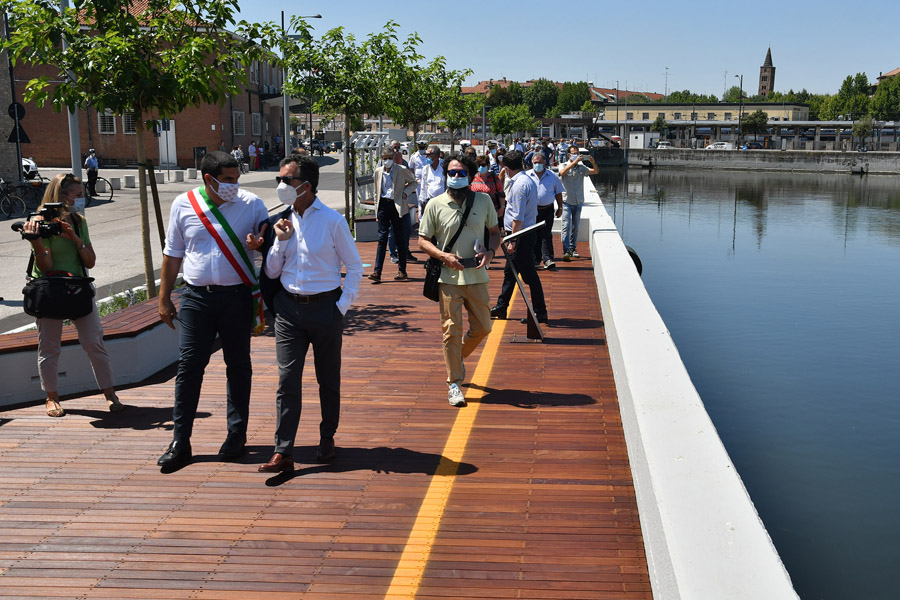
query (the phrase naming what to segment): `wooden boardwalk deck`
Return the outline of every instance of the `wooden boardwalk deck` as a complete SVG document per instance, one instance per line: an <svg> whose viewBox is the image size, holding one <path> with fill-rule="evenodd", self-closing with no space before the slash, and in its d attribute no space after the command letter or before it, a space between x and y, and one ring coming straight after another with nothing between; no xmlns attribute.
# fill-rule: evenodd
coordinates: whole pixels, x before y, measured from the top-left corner
<svg viewBox="0 0 900 600"><path fill-rule="evenodd" d="M421 266L410 264L411 282L363 283L362 295L348 318L344 344L342 423L337 436L338 458L332 465L314 465L318 418L317 395L312 368L304 376L305 411L301 420L295 477L271 477L255 471L271 455L277 370L272 332L253 339L254 380L247 456L236 463L220 463L215 455L225 435L224 366L218 351L208 367L192 442L196 462L173 474L163 475L154 463L171 439L172 370L118 394L130 409L118 414L106 413L100 395L68 399L65 419L47 418L43 405L0 411L0 598L304 598L309 599L446 598L651 598L650 587L622 427L590 261L585 258L542 274L551 318L546 344L508 344L513 332L524 337L523 303L514 301L510 322L495 322L495 333L468 362L470 406L459 410L447 404L437 305L421 297ZM503 271L491 270L493 296L498 291ZM375 244L359 245L365 261L371 263Z"/></svg>

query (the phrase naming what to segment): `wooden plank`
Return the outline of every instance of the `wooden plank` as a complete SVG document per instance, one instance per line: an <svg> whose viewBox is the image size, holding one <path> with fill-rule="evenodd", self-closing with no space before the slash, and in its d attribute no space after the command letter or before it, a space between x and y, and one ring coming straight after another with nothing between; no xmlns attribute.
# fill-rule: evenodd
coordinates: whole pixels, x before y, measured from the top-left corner
<svg viewBox="0 0 900 600"><path fill-rule="evenodd" d="M438 306L420 297L420 281L366 285L345 323L341 424L337 438L339 458L332 466L312 463L318 438L317 388L312 367L305 372L302 395L308 399L298 433L295 477L279 478L257 473L255 468L271 456L278 366L271 332L251 340L254 371L247 455L235 463L220 463L215 456L225 434L225 368L220 352L214 353L205 376L193 438L194 463L174 474L162 475L154 462L170 441L173 381L169 378L118 392L130 409L118 415L79 409L98 404L100 395L66 400L67 418L48 420L41 405L0 412L0 588L4 597L247 598L363 599L384 597L405 548L432 544L416 598L651 598L649 582L625 444L598 301L592 289L589 260L574 261L541 275L551 312L546 344L500 344L435 535L410 535L459 410L447 405ZM110 330L134 328L156 316L145 306L139 315L110 318ZM499 291L502 261L492 271L491 296ZM371 262L375 244L359 244L365 262ZM465 362L472 374L481 355L481 348ZM506 331L524 333L525 326L511 319Z"/></svg>

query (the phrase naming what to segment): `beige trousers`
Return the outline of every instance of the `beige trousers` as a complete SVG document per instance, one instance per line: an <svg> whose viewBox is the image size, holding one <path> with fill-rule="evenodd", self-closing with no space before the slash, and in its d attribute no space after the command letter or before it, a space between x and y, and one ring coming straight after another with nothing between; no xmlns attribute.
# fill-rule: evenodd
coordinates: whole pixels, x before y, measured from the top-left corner
<svg viewBox="0 0 900 600"><path fill-rule="evenodd" d="M99 389L113 388L113 377L109 357L103 342L103 331L95 303L92 312L73 322L77 330L79 342L88 355ZM46 392L55 394L58 390L58 369L63 321L59 319L39 318L35 320L38 331L38 365L42 388Z"/></svg>
<svg viewBox="0 0 900 600"><path fill-rule="evenodd" d="M460 385L464 377L462 360L474 351L482 340L491 332L492 326L490 315L490 297L487 283L466 285L456 285L440 283L440 308L443 336L443 355L448 376L447 383ZM469 328L463 340L462 310L464 306L468 314Z"/></svg>

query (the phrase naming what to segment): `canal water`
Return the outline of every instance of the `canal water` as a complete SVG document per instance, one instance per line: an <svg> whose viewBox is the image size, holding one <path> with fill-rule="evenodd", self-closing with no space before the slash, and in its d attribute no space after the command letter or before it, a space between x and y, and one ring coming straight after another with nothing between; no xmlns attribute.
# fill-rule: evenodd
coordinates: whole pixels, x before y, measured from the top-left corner
<svg viewBox="0 0 900 600"><path fill-rule="evenodd" d="M643 281L671 333L693 381L788 570L801 599L900 599L900 240L900 177L660 170L601 172L593 181L626 244L636 249L643 263Z"/></svg>

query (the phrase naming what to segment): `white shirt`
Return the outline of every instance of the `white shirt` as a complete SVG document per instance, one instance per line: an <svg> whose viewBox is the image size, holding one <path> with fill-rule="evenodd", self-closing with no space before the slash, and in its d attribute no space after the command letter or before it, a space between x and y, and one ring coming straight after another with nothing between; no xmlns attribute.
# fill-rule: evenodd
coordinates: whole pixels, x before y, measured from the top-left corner
<svg viewBox="0 0 900 600"><path fill-rule="evenodd" d="M380 193L382 198L389 198L393 201L394 194L393 171L393 167L390 172L383 170L382 174L381 191Z"/></svg>
<svg viewBox="0 0 900 600"><path fill-rule="evenodd" d="M362 263L347 223L341 215L316 198L301 217L294 209L291 213L293 232L289 240L281 241L276 238L267 256L266 263L266 275L272 279L279 277L284 288L291 293L309 295L326 292L341 287L341 265L346 266L346 276L343 282L343 292L336 305L343 315L359 295L359 288L363 273Z"/></svg>
<svg viewBox="0 0 900 600"><path fill-rule="evenodd" d="M196 286L215 285L235 285L243 283L240 276L222 252L217 243L198 217L188 198L188 193L178 196L172 203L165 247L162 253L173 258L183 258L182 269L185 282ZM244 247L252 261L256 253L245 248L247 233L258 233L258 225L269 217L263 201L251 192L240 189L236 201L223 203L218 209ZM206 202L197 194L201 203Z"/></svg>
<svg viewBox="0 0 900 600"><path fill-rule="evenodd" d="M255 157L257 153L257 149L255 145L251 143L248 148L248 155L251 157Z"/></svg>
<svg viewBox="0 0 900 600"><path fill-rule="evenodd" d="M437 168L433 169L429 164L422 168L418 196L421 202L441 195L445 190L445 180L443 174L443 168L442 161L439 160Z"/></svg>

